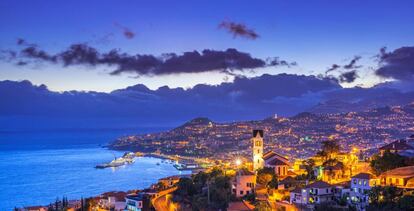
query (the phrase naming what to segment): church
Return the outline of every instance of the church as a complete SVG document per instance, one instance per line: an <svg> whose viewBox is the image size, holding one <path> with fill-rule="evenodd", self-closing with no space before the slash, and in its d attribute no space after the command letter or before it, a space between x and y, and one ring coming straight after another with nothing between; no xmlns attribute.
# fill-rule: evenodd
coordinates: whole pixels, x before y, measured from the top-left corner
<svg viewBox="0 0 414 211"><path fill-rule="evenodd" d="M264 134L263 130L253 130L252 145L252 154L253 170L256 171L261 168L265 167L269 167L274 169L277 176L281 178L288 176L288 170L291 165L287 158L273 151L269 151L263 154L264 146L263 140Z"/></svg>

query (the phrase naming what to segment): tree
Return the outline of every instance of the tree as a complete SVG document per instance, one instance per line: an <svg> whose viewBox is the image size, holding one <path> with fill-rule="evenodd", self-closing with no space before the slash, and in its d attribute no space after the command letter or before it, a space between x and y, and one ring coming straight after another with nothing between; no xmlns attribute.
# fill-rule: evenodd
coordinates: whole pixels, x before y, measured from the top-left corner
<svg viewBox="0 0 414 211"><path fill-rule="evenodd" d="M387 186L383 187L379 186L376 186L371 189L368 194L370 199L370 203L368 209L369 210L390 210L397 209L397 202L399 202L400 198L402 195L402 191L399 189L393 186Z"/></svg>
<svg viewBox="0 0 414 211"><path fill-rule="evenodd" d="M210 205L214 208L221 209L226 209L230 200L231 194L231 187L230 178L226 176L217 176L214 180L214 181L211 185L211 200L212 204Z"/></svg>
<svg viewBox="0 0 414 211"><path fill-rule="evenodd" d="M263 167L265 168L262 168L257 171L257 176L256 181L259 185L260 184L264 185L268 187L273 187L273 188L277 187L277 176L275 173L273 168L267 167Z"/></svg>
<svg viewBox="0 0 414 211"><path fill-rule="evenodd" d="M414 210L414 195L405 195L399 199L398 202L398 207L403 210Z"/></svg>
<svg viewBox="0 0 414 211"><path fill-rule="evenodd" d="M329 160L332 156L332 154L338 153L340 151L340 147L337 140L327 140L322 142L322 148L320 153L318 154L325 155ZM323 157L325 157L324 155Z"/></svg>
<svg viewBox="0 0 414 211"><path fill-rule="evenodd" d="M267 202L268 201L258 201L255 205L255 209L253 210L258 211L270 211L272 210L270 206Z"/></svg>
<svg viewBox="0 0 414 211"><path fill-rule="evenodd" d="M179 182L176 184L178 184L177 189L175 192L179 195L183 197L189 197L193 196L196 192L196 190L192 180L188 178L180 178Z"/></svg>
<svg viewBox="0 0 414 211"><path fill-rule="evenodd" d="M315 179L314 169L315 165L315 161L312 159L308 159L303 162L306 173L307 171L306 177L307 179L311 179L311 180Z"/></svg>
<svg viewBox="0 0 414 211"><path fill-rule="evenodd" d="M376 175L378 175L386 171L394 169L400 167L406 166L405 161L405 157L395 153L391 153L390 151L385 151L382 156L379 155L375 155L372 160L371 159L370 165Z"/></svg>

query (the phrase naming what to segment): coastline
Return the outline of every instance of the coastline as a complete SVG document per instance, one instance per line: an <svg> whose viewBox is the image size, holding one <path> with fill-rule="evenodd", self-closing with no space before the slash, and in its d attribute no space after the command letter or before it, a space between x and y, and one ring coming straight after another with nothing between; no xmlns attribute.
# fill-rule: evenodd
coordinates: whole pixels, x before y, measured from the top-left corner
<svg viewBox="0 0 414 211"><path fill-rule="evenodd" d="M0 198L7 203L0 206L1 210L9 210L15 207L24 207L32 205L47 205L54 202L56 198L65 196L69 199L77 199L96 196L107 192L116 191L141 190L149 187L159 179L165 177L184 173L174 168L171 162L161 162L167 158L160 156L146 155L137 159L136 163L131 166L124 166L116 168L102 169L95 169L94 166L98 163L107 161L113 159L111 151L121 155L121 151L116 151L98 146L93 148L57 149L25 151L3 151L1 156L9 158L10 162L0 164L4 169L0 176L4 175L10 182L0 184L5 190L3 196L7 198ZM30 197L30 202L16 198L12 200L7 196L14 195L19 192L23 192L19 188L32 190ZM22 176L27 180L13 182ZM17 177L11 178L7 178L8 175L20 175ZM27 157L36 158L27 162ZM54 184L49 185L51 177ZM18 169L14 168L15 165L21 165ZM70 182L66 182L67 178L71 178ZM105 181L114 181L109 184ZM49 164L52 163L52 167L45 164ZM83 175L76 173L81 171ZM18 153L16 155L9 153ZM65 172L65 174L58 173Z"/></svg>

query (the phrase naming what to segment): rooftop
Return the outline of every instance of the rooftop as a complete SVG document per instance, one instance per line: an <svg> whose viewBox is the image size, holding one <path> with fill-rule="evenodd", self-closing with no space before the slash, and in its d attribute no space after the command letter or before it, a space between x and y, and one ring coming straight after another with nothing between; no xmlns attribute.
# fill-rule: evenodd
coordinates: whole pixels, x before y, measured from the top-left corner
<svg viewBox="0 0 414 211"><path fill-rule="evenodd" d="M304 187L307 188L329 188L333 186L328 183L322 181L318 181L313 183L312 183Z"/></svg>
<svg viewBox="0 0 414 211"><path fill-rule="evenodd" d="M374 179L377 178L373 175L368 173L360 173L354 176L352 176L352 178L363 179L368 179L366 180L370 179Z"/></svg>
<svg viewBox="0 0 414 211"><path fill-rule="evenodd" d="M250 171L246 169L240 169L239 171L238 169L237 175L240 176L254 176L255 174L255 173Z"/></svg>
<svg viewBox="0 0 414 211"><path fill-rule="evenodd" d="M381 150L414 150L414 147L410 146L412 145L407 144L407 141L405 140L398 140L386 145L379 148Z"/></svg>
<svg viewBox="0 0 414 211"><path fill-rule="evenodd" d="M409 166L405 167L402 167L387 171L382 174L381 175L381 176L390 177L407 178L414 177L414 166Z"/></svg>

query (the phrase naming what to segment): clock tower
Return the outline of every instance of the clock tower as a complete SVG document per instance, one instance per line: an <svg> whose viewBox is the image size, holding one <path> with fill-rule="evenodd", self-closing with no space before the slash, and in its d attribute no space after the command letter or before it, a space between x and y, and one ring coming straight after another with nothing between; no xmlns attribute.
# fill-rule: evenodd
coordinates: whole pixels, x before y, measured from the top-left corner
<svg viewBox="0 0 414 211"><path fill-rule="evenodd" d="M253 165L253 170L255 171L261 168L263 168L264 163L263 158L263 130L253 130L252 147Z"/></svg>

